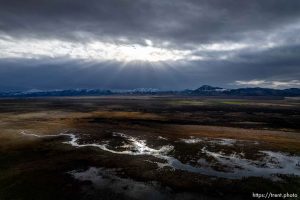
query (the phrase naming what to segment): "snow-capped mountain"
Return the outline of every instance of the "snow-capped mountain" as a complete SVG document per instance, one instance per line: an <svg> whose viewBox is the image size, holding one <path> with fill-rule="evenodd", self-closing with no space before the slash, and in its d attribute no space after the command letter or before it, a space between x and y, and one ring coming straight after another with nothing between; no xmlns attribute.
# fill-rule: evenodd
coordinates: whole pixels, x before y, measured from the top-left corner
<svg viewBox="0 0 300 200"><path fill-rule="evenodd" d="M39 97L62 96L95 96L120 94L121 95L175 95L210 96L288 96L292 97L295 96L300 96L300 88L293 88L281 90L277 89L263 88L250 88L228 89L206 85L204 85L194 90L172 91L162 91L158 89L152 88L140 88L129 90L117 90L93 89L84 89L46 90L40 90L34 89L26 91L10 91L0 92L0 97Z"/></svg>

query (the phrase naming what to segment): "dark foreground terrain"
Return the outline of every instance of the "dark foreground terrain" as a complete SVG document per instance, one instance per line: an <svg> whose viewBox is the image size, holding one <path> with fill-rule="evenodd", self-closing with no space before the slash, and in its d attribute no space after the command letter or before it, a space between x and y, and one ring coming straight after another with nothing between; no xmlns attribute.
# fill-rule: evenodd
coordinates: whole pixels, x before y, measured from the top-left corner
<svg viewBox="0 0 300 200"><path fill-rule="evenodd" d="M271 193L299 196L292 199L300 199L300 99L288 98L283 100L243 99L231 99L204 97L108 96L104 97L43 98L23 99L0 99L0 200L31 200L122 199L251 199L254 193L264 194Z"/></svg>

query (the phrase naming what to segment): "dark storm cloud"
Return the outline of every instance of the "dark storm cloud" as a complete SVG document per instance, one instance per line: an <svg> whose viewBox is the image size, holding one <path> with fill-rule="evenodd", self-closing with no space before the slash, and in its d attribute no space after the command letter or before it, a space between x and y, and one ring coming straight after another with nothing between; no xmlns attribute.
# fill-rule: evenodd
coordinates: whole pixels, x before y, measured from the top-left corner
<svg viewBox="0 0 300 200"><path fill-rule="evenodd" d="M146 37L150 37L156 39L172 39L176 41L193 42L197 41L206 42L213 40L232 40L241 39L249 34L258 34L281 26L288 23L292 23L299 19L300 14L299 10L300 6L300 2L296 0L287 1L269 0L242 1L230 0L221 1L211 0L189 0L185 1L177 0L106 0L30 0L26 1L12 0L1 1L0 9L0 20L1 30L9 34L24 35L35 35L41 37L62 37L69 38L78 32L82 31L90 33L98 37L124 36L133 38Z"/></svg>
<svg viewBox="0 0 300 200"><path fill-rule="evenodd" d="M5 46L0 40L0 77L1 81L0 89L11 88L29 89L34 88L42 89L80 87L101 88L131 88L138 87L181 88L196 87L202 84L209 84L227 86L237 80L251 80L255 79L288 81L289 80L298 80L300 75L300 39L299 35L300 27L300 1L296 0L284 1L276 0L181 0L38 0L0 0L0 38L8 42ZM100 61L94 62L83 62L78 59L38 57L33 59L29 56L22 58L7 57L7 55L15 55L15 51L11 50L7 54L9 42L20 39L23 41L55 39L77 43L83 43L87 41L110 41L115 42L120 37L128 39L129 43L137 43L144 44L146 39L150 39L156 44L161 44L167 40L167 47L192 51L191 55L197 56L204 59L163 63L164 67L158 68L146 63L139 67L135 64L129 63L126 67L122 67L120 63ZM215 47L207 47L206 44L219 44ZM24 52L19 50L18 55L22 56Z"/></svg>

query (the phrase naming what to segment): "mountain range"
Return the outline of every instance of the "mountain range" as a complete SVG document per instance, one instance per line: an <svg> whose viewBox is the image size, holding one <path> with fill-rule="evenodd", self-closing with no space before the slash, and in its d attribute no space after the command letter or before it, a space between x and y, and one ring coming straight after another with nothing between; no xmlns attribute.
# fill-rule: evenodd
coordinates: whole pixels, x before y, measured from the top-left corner
<svg viewBox="0 0 300 200"><path fill-rule="evenodd" d="M268 96L291 97L295 97L300 96L300 88L279 89L263 88L258 87L252 88L224 89L226 88L215 87L207 85L204 85L194 90L189 89L180 91L164 91L152 88L139 88L131 90L116 90L94 89L76 89L54 90L40 90L18 91L6 91L0 92L0 97L40 97L63 96L91 96L114 95L176 95L199 96Z"/></svg>

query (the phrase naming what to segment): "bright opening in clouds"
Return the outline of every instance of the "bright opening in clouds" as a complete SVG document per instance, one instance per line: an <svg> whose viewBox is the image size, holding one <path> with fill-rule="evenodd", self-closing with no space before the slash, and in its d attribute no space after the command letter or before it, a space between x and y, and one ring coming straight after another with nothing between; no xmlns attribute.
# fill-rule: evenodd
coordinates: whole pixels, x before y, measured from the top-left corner
<svg viewBox="0 0 300 200"><path fill-rule="evenodd" d="M82 42L71 42L59 40L31 39L16 39L4 40L0 40L0 45L5 51L0 52L0 58L15 58L28 59L59 58L80 59L91 62L111 61L124 62L138 61L147 62L154 62L201 59L201 57L197 57L192 55L190 50L182 50L163 47L158 47L154 46L151 40L146 40L146 45L136 44L121 44L98 41Z"/></svg>
<svg viewBox="0 0 300 200"><path fill-rule="evenodd" d="M276 81L258 80L251 80L249 81L235 81L236 86L237 85L249 87L265 87L278 89L285 88L296 88L300 87L300 82L299 80L283 81Z"/></svg>
<svg viewBox="0 0 300 200"><path fill-rule="evenodd" d="M127 89L146 87L164 89L177 89L196 88L203 84L209 84L223 87L262 86L277 88L299 87L300 67L300 1L296 0L287 1L265 0L244 1L202 0L150 0L89 0L85 1L77 0L48 0L42 1L36 0L22 1L16 0L0 1L0 90L11 89L42 89L79 88L86 87L90 88Z"/></svg>

